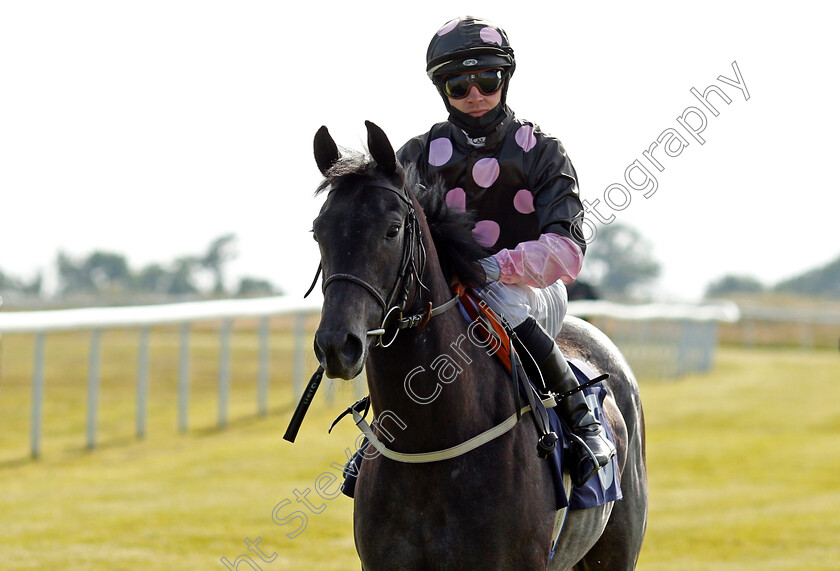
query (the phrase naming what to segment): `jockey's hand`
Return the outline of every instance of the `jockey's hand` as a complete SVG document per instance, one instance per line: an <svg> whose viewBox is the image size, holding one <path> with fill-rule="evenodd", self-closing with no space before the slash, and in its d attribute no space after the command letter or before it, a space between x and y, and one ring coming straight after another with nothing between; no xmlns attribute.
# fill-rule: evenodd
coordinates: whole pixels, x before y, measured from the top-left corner
<svg viewBox="0 0 840 571"><path fill-rule="evenodd" d="M500 267L498 261L494 257L490 256L479 260L482 266L486 277L485 285L499 280L500 276Z"/></svg>

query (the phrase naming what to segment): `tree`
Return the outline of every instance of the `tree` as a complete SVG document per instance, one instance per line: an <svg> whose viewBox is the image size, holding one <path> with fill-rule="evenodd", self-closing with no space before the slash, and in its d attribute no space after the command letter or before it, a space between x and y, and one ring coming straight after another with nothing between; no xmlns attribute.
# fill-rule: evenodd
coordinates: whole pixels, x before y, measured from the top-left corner
<svg viewBox="0 0 840 571"><path fill-rule="evenodd" d="M201 266L212 272L214 279L213 293L218 295L225 292L224 283L224 266L227 262L236 257L236 253L232 251L233 244L236 238L235 234L228 234L215 239L210 245L205 255L198 260Z"/></svg>
<svg viewBox="0 0 840 571"><path fill-rule="evenodd" d="M650 253L652 248L649 242L634 228L618 223L613 223L600 229L594 242L587 247L583 278L594 283L604 297L632 297L640 292L643 287L656 279L660 272L660 264L653 259Z"/></svg>
<svg viewBox="0 0 840 571"><path fill-rule="evenodd" d="M19 289L20 285L19 280L10 276L6 274L0 269L0 290L15 290Z"/></svg>
<svg viewBox="0 0 840 571"><path fill-rule="evenodd" d="M95 251L84 262L82 269L89 277L89 281L94 284L96 291L113 290L126 290L131 282L131 273L125 256L111 252Z"/></svg>
<svg viewBox="0 0 840 571"><path fill-rule="evenodd" d="M150 263L137 272L133 271L124 255L103 251L95 251L82 259L76 259L60 251L56 261L60 295L86 294L107 295L122 301L132 293L190 296L206 291L203 269L212 276L212 294L219 295L225 293L225 264L236 256L233 247L235 234L226 234L212 241L203 255L187 255L166 263ZM238 295L276 295L277 291L268 280L247 277L241 279ZM23 291L24 286L35 292L41 291L41 276L29 285L0 273L0 286L9 289L11 284L15 284L15 289Z"/></svg>
<svg viewBox="0 0 840 571"><path fill-rule="evenodd" d="M132 290L139 293L166 293L172 280L172 274L159 264L155 263L146 266L132 277Z"/></svg>
<svg viewBox="0 0 840 571"><path fill-rule="evenodd" d="M235 294L239 297L254 297L275 295L278 293L272 284L267 280L255 278L245 277L240 279L240 281L237 293Z"/></svg>
<svg viewBox="0 0 840 571"><path fill-rule="evenodd" d="M33 279L32 281L28 283L22 282L20 289L22 293L35 296L40 296L42 291L43 285L43 277L41 273L38 273Z"/></svg>
<svg viewBox="0 0 840 571"><path fill-rule="evenodd" d="M840 298L840 256L838 258L822 267L804 273L800 275L783 281L775 286L775 291L794 293L800 295L836 297Z"/></svg>
<svg viewBox="0 0 840 571"><path fill-rule="evenodd" d="M726 296L724 295L739 293L759 293L764 290L764 286L757 279L750 276L726 275L708 285L704 296L708 298Z"/></svg>
<svg viewBox="0 0 840 571"><path fill-rule="evenodd" d="M0 294L14 294L12 293L22 294L26 297L40 297L43 283L42 275L39 273L29 282L19 278L7 274L0 270ZM9 299L17 297L10 295ZM2 299L0 296L0 304L2 304Z"/></svg>
<svg viewBox="0 0 840 571"><path fill-rule="evenodd" d="M59 291L63 294L67 294L87 292L93 291L94 285L89 276L83 269L84 263L78 263L69 256L63 252L58 252L56 263L58 272Z"/></svg>
<svg viewBox="0 0 840 571"><path fill-rule="evenodd" d="M171 275L171 280L168 287L167 293L174 295L181 295L194 294L200 292L194 281L194 267L200 263L196 257L187 257L179 258L175 262L175 268Z"/></svg>
<svg viewBox="0 0 840 571"><path fill-rule="evenodd" d="M86 293L99 293L106 290L115 291L124 291L130 286L131 274L126 258L122 255L109 252L95 251L82 260L76 261L62 251L58 255L57 262L59 278L59 289L63 294Z"/></svg>

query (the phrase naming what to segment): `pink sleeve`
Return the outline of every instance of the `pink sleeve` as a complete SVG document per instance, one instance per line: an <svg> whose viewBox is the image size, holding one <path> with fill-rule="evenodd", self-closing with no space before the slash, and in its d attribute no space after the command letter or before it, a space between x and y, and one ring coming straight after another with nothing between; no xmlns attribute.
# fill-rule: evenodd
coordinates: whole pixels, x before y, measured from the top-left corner
<svg viewBox="0 0 840 571"><path fill-rule="evenodd" d="M545 287L554 283L559 279L566 283L572 283L577 277L582 265L583 253L579 246L570 239L551 233L540 235L538 240L523 242L512 250L504 249L493 255L500 267L500 281L507 284L523 284L536 287Z"/></svg>

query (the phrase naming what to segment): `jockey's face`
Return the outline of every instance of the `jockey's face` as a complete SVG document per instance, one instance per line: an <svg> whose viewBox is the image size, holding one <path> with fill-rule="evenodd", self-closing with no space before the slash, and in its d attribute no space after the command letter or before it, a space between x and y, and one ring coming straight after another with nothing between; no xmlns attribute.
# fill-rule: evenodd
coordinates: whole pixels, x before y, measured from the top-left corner
<svg viewBox="0 0 840 571"><path fill-rule="evenodd" d="M456 109L477 119L500 104L503 89L499 89L493 93L486 95L481 92L475 84L469 86L469 91L465 97L458 99L447 97L449 104Z"/></svg>

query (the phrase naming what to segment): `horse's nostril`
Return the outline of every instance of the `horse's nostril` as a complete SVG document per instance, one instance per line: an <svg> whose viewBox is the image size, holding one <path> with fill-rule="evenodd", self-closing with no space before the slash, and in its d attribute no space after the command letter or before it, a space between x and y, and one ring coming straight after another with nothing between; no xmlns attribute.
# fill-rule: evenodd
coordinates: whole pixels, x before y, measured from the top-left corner
<svg viewBox="0 0 840 571"><path fill-rule="evenodd" d="M361 339L355 334L329 331L322 331L315 334L314 348L317 359L328 374L335 377L350 378L358 373L359 362L363 357L364 345Z"/></svg>
<svg viewBox="0 0 840 571"><path fill-rule="evenodd" d="M360 339L355 334L348 334L345 339L345 341L341 349L341 357L345 364L350 365L355 365L362 356L363 349L363 345Z"/></svg>
<svg viewBox="0 0 840 571"><path fill-rule="evenodd" d="M317 332L314 339L314 350L316 357L320 363L324 362L325 353L321 346L320 340Z"/></svg>

